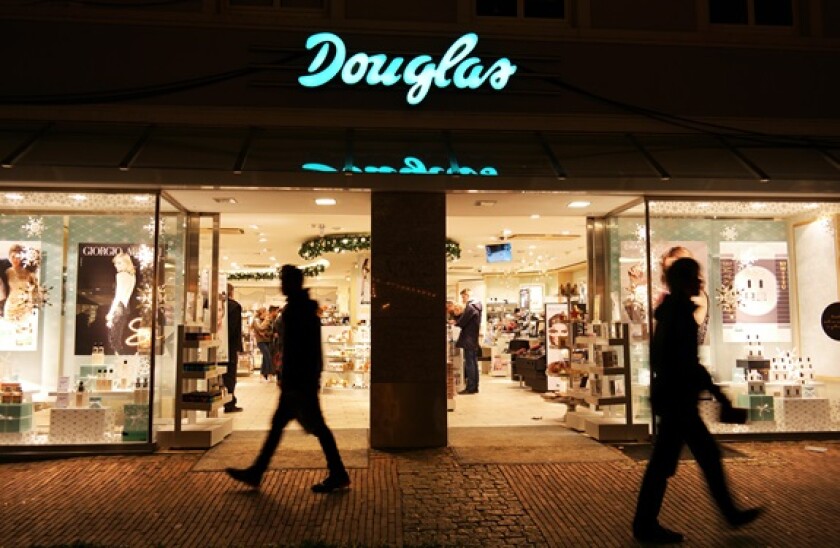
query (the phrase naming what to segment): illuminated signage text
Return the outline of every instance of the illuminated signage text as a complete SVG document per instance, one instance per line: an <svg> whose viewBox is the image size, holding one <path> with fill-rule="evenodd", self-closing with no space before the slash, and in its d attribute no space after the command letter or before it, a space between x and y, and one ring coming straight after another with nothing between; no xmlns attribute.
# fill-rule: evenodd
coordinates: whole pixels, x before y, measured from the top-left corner
<svg viewBox="0 0 840 548"><path fill-rule="evenodd" d="M391 173L421 175L434 175L438 174L461 175L498 176L498 171L492 167L484 167L477 171L473 168L462 166L455 168L447 168L436 166L427 166L418 158L409 156L404 159L404 166L399 168L388 166L367 166L362 168L355 166L346 167L341 169L319 163L305 163L302 167L305 171L324 172L374 173Z"/></svg>
<svg viewBox="0 0 840 548"><path fill-rule="evenodd" d="M445 88L452 85L460 89L475 89L487 82L495 90L502 90L518 68L507 58L501 58L485 69L478 57L467 57L477 46L478 36L472 32L457 38L437 63L430 55L419 55L407 61L402 57L390 58L385 54L356 53L348 57L347 49L342 39L335 34L324 32L309 36L305 48L318 51L307 69L309 74L298 78L299 83L306 87L318 87L326 84L339 75L344 84L353 85L363 82L369 85L393 86L401 81L410 88L407 94L407 103L417 105L425 98L431 87Z"/></svg>

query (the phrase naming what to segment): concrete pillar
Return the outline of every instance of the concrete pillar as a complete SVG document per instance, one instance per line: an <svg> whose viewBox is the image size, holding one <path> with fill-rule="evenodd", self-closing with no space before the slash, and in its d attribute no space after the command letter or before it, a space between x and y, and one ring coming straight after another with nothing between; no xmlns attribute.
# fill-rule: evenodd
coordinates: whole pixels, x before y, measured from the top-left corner
<svg viewBox="0 0 840 548"><path fill-rule="evenodd" d="M374 191L372 198L372 292L371 315L372 356L370 427L370 445L377 449L440 447L447 445L445 296L446 292L446 260L445 256L446 206L444 193Z"/></svg>

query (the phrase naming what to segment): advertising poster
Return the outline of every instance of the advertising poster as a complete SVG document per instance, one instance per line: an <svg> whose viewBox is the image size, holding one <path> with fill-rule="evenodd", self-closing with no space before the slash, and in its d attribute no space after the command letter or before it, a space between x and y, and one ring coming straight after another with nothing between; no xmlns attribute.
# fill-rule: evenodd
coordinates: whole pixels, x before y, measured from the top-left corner
<svg viewBox="0 0 840 548"><path fill-rule="evenodd" d="M545 313L547 321L546 343L546 362L547 388L551 391L564 390L563 381L560 375L568 372L570 352L569 347L569 336L568 305L564 303L550 303L545 305Z"/></svg>
<svg viewBox="0 0 840 548"><path fill-rule="evenodd" d="M0 240L0 351L37 351L39 310L42 303L42 289L40 285L41 241L16 241Z"/></svg>
<svg viewBox="0 0 840 548"><path fill-rule="evenodd" d="M622 242L622 259L620 263L621 285L621 320L634 324L647 324L649 317L647 288L648 282L644 258L631 259L634 255L638 255L638 244L634 241ZM651 302L654 310L661 302L668 290L663 275L664 270L677 259L686 257L695 259L700 264L700 273L704 280L708 280L708 244L703 241L688 241L664 240L651 243L651 258L652 272L650 282L653 295ZM693 299L698 306L695 316L699 327L698 344L709 345L708 325L710 316L711 300L705 286L699 296Z"/></svg>
<svg viewBox="0 0 840 548"><path fill-rule="evenodd" d="M721 286L718 299L721 307L724 342L747 342L747 335L754 342L757 336L760 343L773 342L791 342L791 330L789 276L789 259L786 242L720 242Z"/></svg>
<svg viewBox="0 0 840 548"><path fill-rule="evenodd" d="M140 266L136 258L141 252L140 245L124 243L80 243L78 255L78 274L76 312L75 355L90 355L94 345L103 346L106 355L137 355L140 344L149 338L141 335L141 312L138 300L140 281Z"/></svg>
<svg viewBox="0 0 840 548"><path fill-rule="evenodd" d="M359 282L359 303L362 305L367 305L371 304L371 277L370 258L367 254L359 258L359 272L358 276Z"/></svg>

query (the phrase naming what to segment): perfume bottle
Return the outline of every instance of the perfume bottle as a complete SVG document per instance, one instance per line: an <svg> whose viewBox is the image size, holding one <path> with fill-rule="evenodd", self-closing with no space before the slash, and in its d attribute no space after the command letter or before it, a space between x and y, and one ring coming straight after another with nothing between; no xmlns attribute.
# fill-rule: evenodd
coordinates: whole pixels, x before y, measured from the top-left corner
<svg viewBox="0 0 840 548"><path fill-rule="evenodd" d="M88 394L84 386L84 382L80 380L75 396L75 406L78 408L82 408L87 407L88 403Z"/></svg>

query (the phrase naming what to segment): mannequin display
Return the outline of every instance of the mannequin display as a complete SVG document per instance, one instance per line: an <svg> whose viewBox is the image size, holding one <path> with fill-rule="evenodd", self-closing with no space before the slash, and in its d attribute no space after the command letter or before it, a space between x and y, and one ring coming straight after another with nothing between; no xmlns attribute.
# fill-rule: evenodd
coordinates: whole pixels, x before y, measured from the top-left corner
<svg viewBox="0 0 840 548"><path fill-rule="evenodd" d="M112 259L116 270L116 282L114 298L106 318L106 324L108 328L109 338L114 354L123 354L125 345L125 331L129 320L130 306L136 283L136 271L130 255L121 251Z"/></svg>

